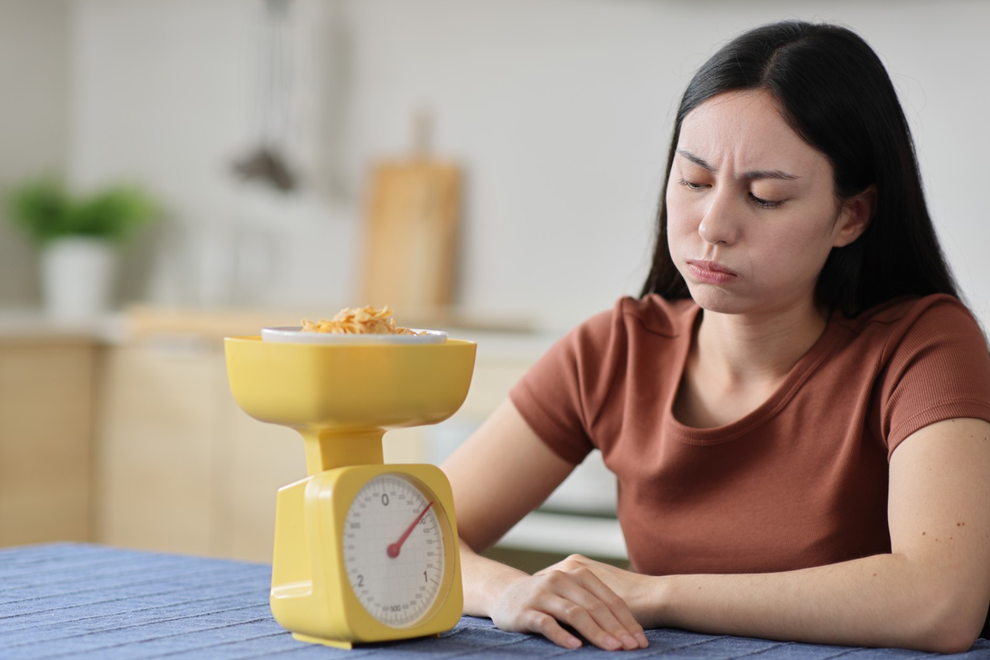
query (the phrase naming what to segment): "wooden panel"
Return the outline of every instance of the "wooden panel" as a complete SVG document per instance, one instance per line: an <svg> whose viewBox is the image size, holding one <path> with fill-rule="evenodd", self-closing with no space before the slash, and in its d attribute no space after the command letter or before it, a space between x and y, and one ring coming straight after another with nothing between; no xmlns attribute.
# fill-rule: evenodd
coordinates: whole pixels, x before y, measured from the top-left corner
<svg viewBox="0 0 990 660"><path fill-rule="evenodd" d="M366 232L365 258L362 265L363 287L360 305L389 306L398 312L444 308L451 302L455 263L457 216L459 212L460 174L457 168L450 164L421 159L403 163L384 163L372 172Z"/></svg>
<svg viewBox="0 0 990 660"><path fill-rule="evenodd" d="M221 365L217 350L168 350L137 346L116 348L107 357L102 388L103 407L99 424L97 537L100 542L121 546L207 555L211 553L211 527L216 485L212 478L214 434L220 431L214 414L216 382Z"/></svg>
<svg viewBox="0 0 990 660"><path fill-rule="evenodd" d="M531 362L490 361L479 360L476 365L470 389L465 401L458 413L460 415L470 415L481 418L485 418L507 399L509 390L517 383L531 366Z"/></svg>
<svg viewBox="0 0 990 660"><path fill-rule="evenodd" d="M390 430L386 432L383 439L383 458L386 463L416 463L425 462L427 458L426 453L424 427L414 427Z"/></svg>
<svg viewBox="0 0 990 660"><path fill-rule="evenodd" d="M305 456L302 437L292 428L257 421L241 411L234 401L224 377L219 398L226 432L217 435L218 451L221 461L215 476L219 479L217 508L217 553L226 557L253 561L272 562L276 493L279 488L306 476Z"/></svg>
<svg viewBox="0 0 990 660"><path fill-rule="evenodd" d="M35 543L63 540L86 541L91 540L91 480L92 398L96 347L89 341L63 343L6 342L0 349L0 545Z"/></svg>
<svg viewBox="0 0 990 660"><path fill-rule="evenodd" d="M292 429L255 421L240 410L230 394L222 348L215 342L168 349L142 344L108 348L102 378L98 452L97 541L114 545L271 562L276 491L306 475L302 438ZM386 434L384 450L386 462L419 462L437 457L437 444L456 444L504 399L507 391L527 368L529 363L499 360L481 360L463 409L441 426L397 430Z"/></svg>

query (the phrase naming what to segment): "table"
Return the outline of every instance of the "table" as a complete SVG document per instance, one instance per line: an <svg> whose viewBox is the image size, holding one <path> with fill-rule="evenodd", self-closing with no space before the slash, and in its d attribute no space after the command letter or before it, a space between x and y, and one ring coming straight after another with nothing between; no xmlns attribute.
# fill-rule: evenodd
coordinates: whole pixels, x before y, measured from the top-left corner
<svg viewBox="0 0 990 660"><path fill-rule="evenodd" d="M62 543L0 549L0 657L5 660L149 658L231 660L274 658L281 660L340 658L369 660L470 658L474 660L514 657L536 659L618 656L588 646L575 651L564 650L539 637L496 630L489 620L464 616L453 630L436 638L364 646L348 651L296 642L271 616L268 601L270 565L119 549L89 544ZM787 643L662 629L647 631L650 648L621 653L621 658L667 658L679 660L834 660L907 660L934 655L895 649L867 649ZM990 641L980 639L971 651L953 658L990 660Z"/></svg>

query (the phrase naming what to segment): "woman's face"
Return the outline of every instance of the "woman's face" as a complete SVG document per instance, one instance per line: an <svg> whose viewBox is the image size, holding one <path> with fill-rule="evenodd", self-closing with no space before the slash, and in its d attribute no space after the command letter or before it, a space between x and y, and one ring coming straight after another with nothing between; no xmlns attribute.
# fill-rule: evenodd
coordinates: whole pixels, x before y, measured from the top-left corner
<svg viewBox="0 0 990 660"><path fill-rule="evenodd" d="M666 194L670 254L696 302L707 310L728 313L779 312L797 305L813 304L815 282L832 247L854 241L848 215L835 197L832 168L827 158L803 141L782 118L771 95L763 91L742 91L716 95L692 111L683 120Z"/></svg>

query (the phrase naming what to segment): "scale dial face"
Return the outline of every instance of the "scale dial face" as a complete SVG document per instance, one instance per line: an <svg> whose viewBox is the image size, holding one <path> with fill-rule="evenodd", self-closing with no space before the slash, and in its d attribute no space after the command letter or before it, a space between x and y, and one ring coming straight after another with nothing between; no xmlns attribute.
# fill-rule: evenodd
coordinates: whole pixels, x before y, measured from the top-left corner
<svg viewBox="0 0 990 660"><path fill-rule="evenodd" d="M445 569L443 529L439 517L444 514L432 494L406 477L396 473L386 473L370 479L355 496L350 506L344 523L343 550L347 577L358 600L371 616L381 623L394 628L405 628L418 624L430 610L439 596Z"/></svg>

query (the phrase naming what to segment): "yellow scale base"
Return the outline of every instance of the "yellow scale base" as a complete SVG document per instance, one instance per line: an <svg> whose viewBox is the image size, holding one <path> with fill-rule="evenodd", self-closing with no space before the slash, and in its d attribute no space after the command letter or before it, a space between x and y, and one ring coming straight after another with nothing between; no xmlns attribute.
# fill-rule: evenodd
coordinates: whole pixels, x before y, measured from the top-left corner
<svg viewBox="0 0 990 660"><path fill-rule="evenodd" d="M381 439L386 429L436 423L452 415L463 402L469 388L476 351L475 343L450 339L446 343L426 345L388 344L309 345L261 341L259 337L225 338L228 375L233 396L243 410L260 421L295 427L304 437L308 477L278 490L270 604L275 619L299 641L347 649L359 644L434 635L455 627L461 616L463 601L452 493L447 479L436 465L383 465ZM409 627L388 626L371 615L359 601L348 579L343 551L344 525L351 504L363 485L382 474L402 474L429 499L442 533L444 566L438 594L430 609Z"/></svg>

